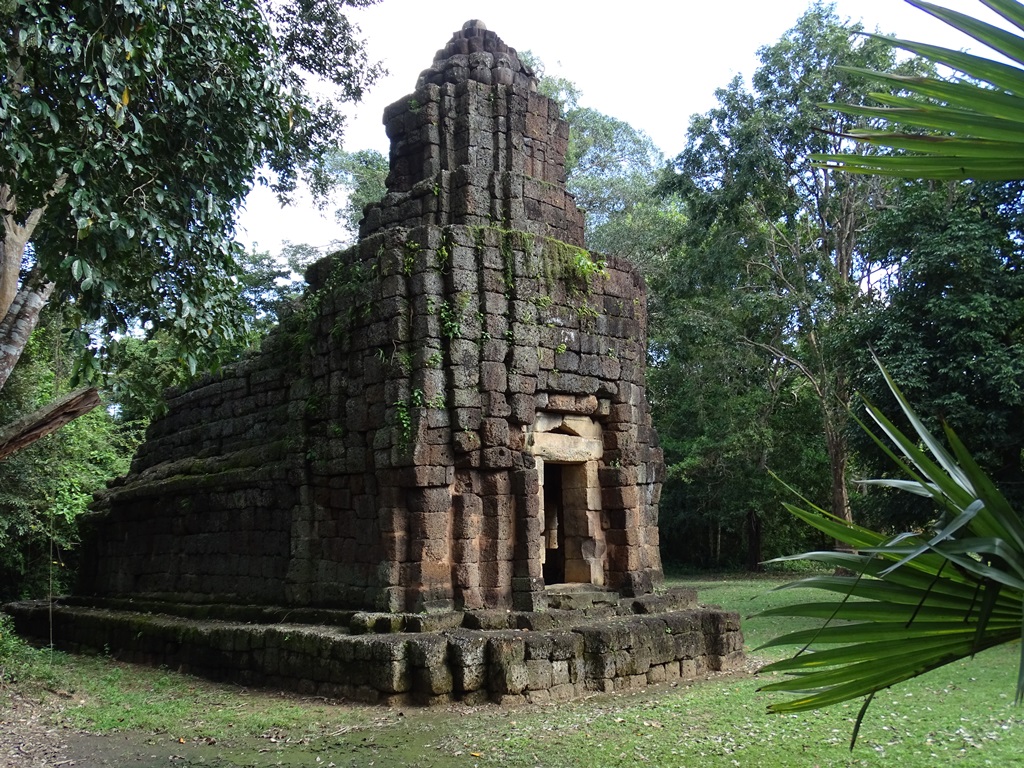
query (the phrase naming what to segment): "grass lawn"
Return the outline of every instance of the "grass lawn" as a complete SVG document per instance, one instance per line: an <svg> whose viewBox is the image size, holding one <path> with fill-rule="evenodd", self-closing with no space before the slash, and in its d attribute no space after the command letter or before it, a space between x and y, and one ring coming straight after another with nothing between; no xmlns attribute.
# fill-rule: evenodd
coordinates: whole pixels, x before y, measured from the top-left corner
<svg viewBox="0 0 1024 768"><path fill-rule="evenodd" d="M493 706L395 710L350 705L213 684L167 671L121 664L113 660L6 649L0 636L0 708L17 697L39 703L52 721L76 730L132 736L149 744L205 744L202 750L181 756L176 765L467 766L610 766L858 766L893 765L1024 766L1024 710L1012 703L1020 645L986 651L970 662L956 663L878 696L867 713L855 751L849 751L849 738L860 701L820 712L786 716L765 714L768 696L756 693L757 676L737 674L626 695L601 695L568 704L503 709ZM700 600L740 611L744 617L770 606L810 596L803 590L769 592L782 578L686 579L699 589ZM799 626L793 619L743 619L749 651L771 636Z"/></svg>

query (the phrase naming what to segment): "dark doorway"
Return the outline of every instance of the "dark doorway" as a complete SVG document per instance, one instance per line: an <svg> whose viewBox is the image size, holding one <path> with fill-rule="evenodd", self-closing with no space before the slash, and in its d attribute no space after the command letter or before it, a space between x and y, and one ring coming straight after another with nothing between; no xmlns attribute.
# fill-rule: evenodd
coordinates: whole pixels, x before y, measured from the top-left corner
<svg viewBox="0 0 1024 768"><path fill-rule="evenodd" d="M565 583L565 525L562 465L549 462L544 463L544 535L545 557L543 568L543 577L546 585Z"/></svg>

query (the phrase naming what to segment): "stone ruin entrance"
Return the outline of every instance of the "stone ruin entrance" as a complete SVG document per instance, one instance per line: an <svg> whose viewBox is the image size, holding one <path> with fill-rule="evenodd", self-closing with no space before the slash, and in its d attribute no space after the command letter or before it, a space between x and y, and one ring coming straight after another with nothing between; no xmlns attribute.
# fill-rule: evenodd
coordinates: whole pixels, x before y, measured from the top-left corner
<svg viewBox="0 0 1024 768"><path fill-rule="evenodd" d="M589 417L544 413L539 415L533 431L530 452L534 456L541 485L539 496L544 529L540 544L542 548L543 577L546 586L575 583L605 586L604 565L607 554L602 516L601 493L599 474L603 452L602 426Z"/></svg>
<svg viewBox="0 0 1024 768"><path fill-rule="evenodd" d="M458 31L420 77L414 93L387 108L383 119L392 144L386 197L365 210L358 244L310 267L302 305L269 336L260 352L168 399L168 415L153 422L128 474L99 494L84 530L81 575L76 594L53 607L54 635L65 648L108 647L128 658L178 665L215 676L378 701L568 697L586 690L614 690L730 666L743 654L736 615L696 607L692 591L652 595L663 580L656 525L663 464L645 395L646 299L643 281L629 262L584 250L582 215L564 184L568 128L557 104L537 92L534 76L496 35L474 20ZM47 634L51 606L20 604L8 607L22 631Z"/></svg>

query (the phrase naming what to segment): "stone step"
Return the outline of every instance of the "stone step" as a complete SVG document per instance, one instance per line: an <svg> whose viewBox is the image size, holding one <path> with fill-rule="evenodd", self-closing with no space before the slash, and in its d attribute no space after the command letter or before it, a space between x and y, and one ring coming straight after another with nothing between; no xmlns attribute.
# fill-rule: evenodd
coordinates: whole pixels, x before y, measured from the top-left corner
<svg viewBox="0 0 1024 768"><path fill-rule="evenodd" d="M548 586L545 590L549 608L564 610L583 610L597 606L616 606L619 601L619 594L590 584L581 584L563 585Z"/></svg>
<svg viewBox="0 0 1024 768"><path fill-rule="evenodd" d="M34 601L8 604L3 609L13 616L17 633L42 639L51 637L58 648L75 652L109 651L119 660L167 666L214 679L388 705L414 704L550 702L584 696L587 692L633 690L651 684L697 677L707 671L735 670L744 664L743 643L738 614L710 608L594 619L579 615L574 626L538 631L511 629L484 631L461 628L435 632L371 634L351 634L345 628L285 623L259 624L204 620Z"/></svg>

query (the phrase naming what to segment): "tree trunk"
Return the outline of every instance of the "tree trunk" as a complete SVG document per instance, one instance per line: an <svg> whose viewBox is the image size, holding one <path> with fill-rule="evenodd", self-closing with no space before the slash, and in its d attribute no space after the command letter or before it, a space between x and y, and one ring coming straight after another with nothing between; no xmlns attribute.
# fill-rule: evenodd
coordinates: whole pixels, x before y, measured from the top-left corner
<svg viewBox="0 0 1024 768"><path fill-rule="evenodd" d="M748 510L746 517L747 549L747 569L752 572L758 572L763 570L762 561L762 529L761 518L755 510Z"/></svg>
<svg viewBox="0 0 1024 768"><path fill-rule="evenodd" d="M12 231L5 225L3 235L0 239L0 321L5 318L17 294L20 274L20 266L26 243L22 238L20 231ZM0 194L0 205L3 199Z"/></svg>
<svg viewBox="0 0 1024 768"><path fill-rule="evenodd" d="M1 391L19 359L31 334L38 323L41 311L54 289L54 282L45 282L38 273L34 272L23 282L0 325L0 389Z"/></svg>
<svg viewBox="0 0 1024 768"><path fill-rule="evenodd" d="M100 399L96 388L83 388L64 396L0 429L0 460L53 432L80 416L86 414L100 404Z"/></svg>
<svg viewBox="0 0 1024 768"><path fill-rule="evenodd" d="M5 320L9 310L17 296L21 265L25 249L47 208L47 204L25 212L23 220L19 220L17 199L8 184L0 184L0 223L4 234L0 242L0 321ZM61 191L66 184L68 175L64 174L54 181L54 186L43 196L47 202Z"/></svg>
<svg viewBox="0 0 1024 768"><path fill-rule="evenodd" d="M826 430L827 451L829 456L831 475L831 511L833 515L848 522L852 522L852 518L846 481L846 473L848 461L848 449L845 436L832 425L827 425Z"/></svg>
<svg viewBox="0 0 1024 768"><path fill-rule="evenodd" d="M832 493L831 508L832 514L849 523L853 523L846 481L846 470L849 456L846 438L841 426L837 426L829 420L826 424L826 446L830 461ZM846 552L853 551L850 546L843 542L835 541L834 545L835 551Z"/></svg>
<svg viewBox="0 0 1024 768"><path fill-rule="evenodd" d="M25 249L46 210L46 205L29 210L19 222L18 209L16 198L8 184L0 184L0 226L4 235L0 241L0 390L2 390L10 374L20 357L30 335L37 325L40 313L54 288L54 283L45 280L38 263L19 286L20 271ZM67 178L66 174L59 177L43 198L48 201L64 188Z"/></svg>

